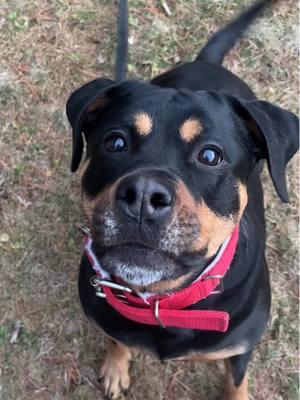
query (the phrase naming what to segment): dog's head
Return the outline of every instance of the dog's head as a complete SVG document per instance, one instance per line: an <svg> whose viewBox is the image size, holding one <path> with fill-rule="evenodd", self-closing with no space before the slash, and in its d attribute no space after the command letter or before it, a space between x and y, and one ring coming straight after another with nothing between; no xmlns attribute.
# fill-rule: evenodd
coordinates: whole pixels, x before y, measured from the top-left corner
<svg viewBox="0 0 300 400"><path fill-rule="evenodd" d="M94 249L104 269L123 280L136 289L159 292L176 289L199 273L239 223L247 203L247 184L249 176L260 159L266 158L274 185L281 199L287 202L287 192L285 180L285 166L298 147L298 120L293 114L263 101L245 101L221 93L213 92L166 89L145 82L127 81L117 85L107 79L98 79L82 87L72 94L67 105L67 114L73 129L73 148L72 171L76 171L82 157L84 144L82 132L85 136L87 157L82 178L83 208L88 218L94 241Z"/></svg>

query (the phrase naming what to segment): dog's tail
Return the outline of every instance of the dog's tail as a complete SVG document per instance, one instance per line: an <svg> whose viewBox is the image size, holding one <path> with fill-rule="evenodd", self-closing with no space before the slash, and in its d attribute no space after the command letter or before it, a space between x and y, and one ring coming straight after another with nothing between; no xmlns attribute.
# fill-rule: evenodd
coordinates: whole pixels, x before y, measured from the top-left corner
<svg viewBox="0 0 300 400"><path fill-rule="evenodd" d="M116 57L114 78L118 83L126 79L127 73L127 68L128 46L128 9L127 0L119 0L119 9L117 33L117 44Z"/></svg>
<svg viewBox="0 0 300 400"><path fill-rule="evenodd" d="M230 23L222 29L218 31L212 36L196 58L196 61L205 61L221 65L225 56L235 44L237 40L241 38L243 34L254 20L260 15L267 5L268 5L276 0L260 0L251 7L242 13Z"/></svg>

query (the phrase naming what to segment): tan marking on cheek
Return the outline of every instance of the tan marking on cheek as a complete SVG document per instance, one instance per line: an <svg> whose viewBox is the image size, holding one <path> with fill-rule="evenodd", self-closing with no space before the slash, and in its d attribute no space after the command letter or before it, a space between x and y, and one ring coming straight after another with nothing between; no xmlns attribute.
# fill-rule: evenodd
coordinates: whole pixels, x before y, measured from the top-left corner
<svg viewBox="0 0 300 400"><path fill-rule="evenodd" d="M225 361L226 371L226 376L225 376L223 392L222 396L222 400L249 400L248 391L248 377L246 373L240 385L237 388L235 385L230 364L228 361Z"/></svg>
<svg viewBox="0 0 300 400"><path fill-rule="evenodd" d="M236 222L239 222L242 217L244 211L247 205L248 201L248 197L247 190L246 186L239 182L238 186L240 202L240 208L238 216L238 221Z"/></svg>
<svg viewBox="0 0 300 400"><path fill-rule="evenodd" d="M119 180L118 180L111 185L105 188L99 193L95 197L91 197L87 195L83 190L81 196L82 201L81 203L83 212L89 224L91 224L96 207L106 208L110 208L114 204L113 200L114 196Z"/></svg>
<svg viewBox="0 0 300 400"><path fill-rule="evenodd" d="M200 237L196 245L196 249L202 249L207 248L207 256L210 257L214 255L222 244L230 235L233 231L235 227L240 221L247 204L248 199L246 187L242 183L238 182L239 199L240 203L239 212L228 217L217 216L203 201L199 206L197 212L200 225Z"/></svg>
<svg viewBox="0 0 300 400"><path fill-rule="evenodd" d="M235 228L236 222L231 218L227 218L216 215L205 203L203 200L197 207L197 213L200 225L200 236L198 241L195 247L195 250L202 250L207 248L206 256L210 257L214 255L222 244L230 235Z"/></svg>
<svg viewBox="0 0 300 400"><path fill-rule="evenodd" d="M202 131L203 127L199 120L194 118L189 118L180 126L179 130L181 138L186 142L190 142L198 136L199 136Z"/></svg>
<svg viewBox="0 0 300 400"><path fill-rule="evenodd" d="M177 204L175 208L177 208L177 215L183 207L185 207L196 216L200 229L200 233L197 239L190 246L192 251L202 251L207 249L206 257L212 257L223 243L230 235L233 231L238 221L236 220L240 218L234 215L227 218L216 215L203 201L199 204L197 204L189 191L182 181L177 184ZM240 191L242 208L244 209L247 201L246 190L244 186L240 185L239 189Z"/></svg>
<svg viewBox="0 0 300 400"><path fill-rule="evenodd" d="M236 355L243 354L246 352L246 346L244 345L241 345L237 346L223 349L215 352L205 353L206 354L201 354L194 352L191 353L186 356L181 357L177 360L182 361L211 361L227 359L228 358Z"/></svg>
<svg viewBox="0 0 300 400"><path fill-rule="evenodd" d="M81 205L84 216L87 220L87 224L91 224L93 216L93 215L97 202L96 198L91 198L84 192L82 192L81 197Z"/></svg>
<svg viewBox="0 0 300 400"><path fill-rule="evenodd" d="M179 277L179 278L172 280L167 280L156 282L147 286L140 287L136 286L133 286L130 288L141 293L145 292L154 293L169 293L182 287L186 281L190 278L191 278L192 273L190 273Z"/></svg>
<svg viewBox="0 0 300 400"><path fill-rule="evenodd" d="M176 206L178 210L183 208L184 207L192 211L195 210L196 203L194 199L189 191L182 181L179 181L177 185L176 196L177 202Z"/></svg>
<svg viewBox="0 0 300 400"><path fill-rule="evenodd" d="M136 130L139 135L144 136L148 135L151 131L153 126L153 121L150 115L145 112L138 112L134 117L134 125Z"/></svg>
<svg viewBox="0 0 300 400"><path fill-rule="evenodd" d="M83 214L86 219L87 224L90 225L92 218L95 206L96 206L96 197L91 199L90 195L89 197L82 187L81 194L81 206ZM81 182L88 168L89 164L89 160L86 160L83 165L81 171L80 169L80 174Z"/></svg>
<svg viewBox="0 0 300 400"><path fill-rule="evenodd" d="M130 385L129 366L129 362L131 358L131 354L129 348L120 343L116 341L109 340L106 353L105 358L100 371L100 378L103 378L103 382L105 391L105 395L112 399L118 398L121 392L128 389Z"/></svg>

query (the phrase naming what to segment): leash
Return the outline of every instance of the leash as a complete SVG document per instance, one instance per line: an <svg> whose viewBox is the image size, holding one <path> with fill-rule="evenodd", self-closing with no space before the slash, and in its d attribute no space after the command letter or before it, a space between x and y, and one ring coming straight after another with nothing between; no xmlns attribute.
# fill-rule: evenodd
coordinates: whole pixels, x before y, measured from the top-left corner
<svg viewBox="0 0 300 400"><path fill-rule="evenodd" d="M231 236L222 246L214 261L207 267L197 280L187 287L171 294L163 295L153 295L145 299L135 295L131 289L127 287L111 281L108 273L102 269L95 255L92 250L92 239L86 229L85 232L85 252L96 274L91 279L91 284L96 290L96 295L101 298L109 304L119 313L126 318L138 323L167 327L185 328L199 330L204 330L226 332L229 324L229 314L224 311L185 309L209 296L223 291L222 285L223 279L229 268L235 253L237 245L239 228L237 226ZM221 290L215 290L219 284L221 286Z"/></svg>

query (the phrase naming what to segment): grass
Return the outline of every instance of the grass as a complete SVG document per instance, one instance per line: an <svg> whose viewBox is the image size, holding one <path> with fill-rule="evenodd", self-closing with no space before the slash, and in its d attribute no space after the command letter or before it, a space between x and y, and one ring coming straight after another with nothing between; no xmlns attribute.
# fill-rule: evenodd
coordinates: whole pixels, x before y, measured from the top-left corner
<svg viewBox="0 0 300 400"><path fill-rule="evenodd" d="M0 262L1 279L0 284L0 398L4 400L21 399L66 399L70 400L104 398L96 378L99 364L103 356L104 340L97 328L87 321L80 308L77 291L78 266L81 249L81 237L76 227L80 220L79 203L79 178L69 172L71 142L64 107L69 93L84 82L103 75L110 77L114 59L116 6L109 1L84 0L78 1L10 0L4 3L0 10L0 122L2 128L0 150L0 193L1 199ZM263 175L268 234L267 257L271 272L273 292L272 318L267 332L257 348L250 369L250 387L251 399L276 400L298 399L299 395L298 372L298 215L298 176L297 159L288 168L290 203L283 206L276 196L267 173ZM177 62L192 59L209 34L250 1L167 0L172 15L167 17L159 1L130 0L130 75L147 79ZM225 65L246 80L260 98L276 103L294 112L298 111L297 4L295 0L288 0L273 7L229 55ZM163 365L146 355L139 355L132 363L133 388L127 397L131 400L149 399L216 399L221 381L222 363L201 364L168 362ZM18 320L22 326L17 344L9 343Z"/></svg>

